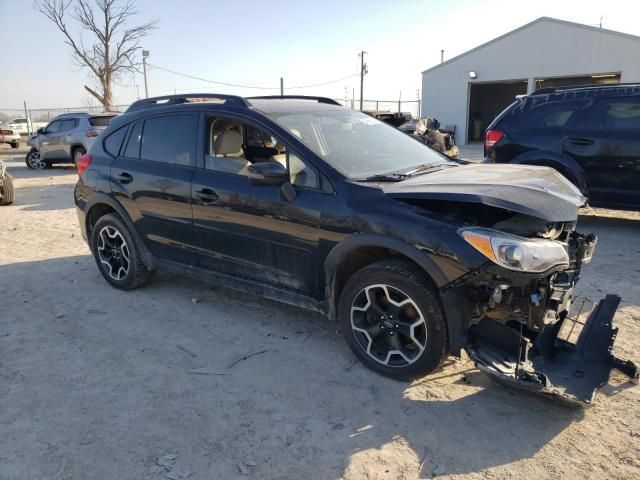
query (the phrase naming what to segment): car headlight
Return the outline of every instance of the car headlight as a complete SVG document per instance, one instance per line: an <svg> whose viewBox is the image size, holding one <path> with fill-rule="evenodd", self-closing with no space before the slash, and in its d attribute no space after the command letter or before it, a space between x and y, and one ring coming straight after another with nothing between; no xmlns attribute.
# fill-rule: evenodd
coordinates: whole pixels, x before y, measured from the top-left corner
<svg viewBox="0 0 640 480"><path fill-rule="evenodd" d="M508 269L527 272L543 272L555 266L562 265L569 266L569 256L563 245L556 241L544 239L530 239L495 230L483 228L463 228L457 232L473 247L495 263Z"/></svg>

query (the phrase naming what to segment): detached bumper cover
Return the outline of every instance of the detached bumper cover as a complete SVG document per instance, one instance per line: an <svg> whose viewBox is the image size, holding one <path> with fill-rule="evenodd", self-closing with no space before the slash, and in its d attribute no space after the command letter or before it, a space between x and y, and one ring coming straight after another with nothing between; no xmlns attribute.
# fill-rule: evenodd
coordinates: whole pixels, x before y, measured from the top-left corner
<svg viewBox="0 0 640 480"><path fill-rule="evenodd" d="M576 341L570 341L573 324L567 339L560 339L559 334L567 324L579 320L565 317L559 322L544 329L532 344L524 339L517 330L487 319L470 329L470 340L467 350L477 367L501 383L560 400L576 405L585 406L593 403L597 391L607 383L612 369L618 369L636 383L638 382L638 368L633 362L620 360L611 353L618 331L612 322L621 297L608 294L592 311L584 323Z"/></svg>

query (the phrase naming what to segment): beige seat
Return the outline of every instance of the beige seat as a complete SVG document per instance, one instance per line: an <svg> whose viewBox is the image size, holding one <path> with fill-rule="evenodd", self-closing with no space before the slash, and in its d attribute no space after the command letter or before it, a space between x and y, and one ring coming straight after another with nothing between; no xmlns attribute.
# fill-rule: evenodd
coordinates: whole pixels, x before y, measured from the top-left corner
<svg viewBox="0 0 640 480"><path fill-rule="evenodd" d="M212 148L214 155L207 155L205 159L205 167L208 169L242 175L247 175L247 168L250 163L244 158L244 154L242 148L242 135L236 129L229 129L219 132L212 131Z"/></svg>

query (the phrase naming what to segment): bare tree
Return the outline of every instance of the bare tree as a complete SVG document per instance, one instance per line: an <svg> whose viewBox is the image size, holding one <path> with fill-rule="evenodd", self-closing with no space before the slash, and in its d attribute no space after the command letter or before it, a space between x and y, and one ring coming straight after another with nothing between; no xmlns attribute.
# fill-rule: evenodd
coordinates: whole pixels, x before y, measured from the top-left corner
<svg viewBox="0 0 640 480"><path fill-rule="evenodd" d="M124 73L137 71L140 63L135 54L140 48L140 42L156 25L156 20L134 27L126 26L129 19L138 13L134 0L123 2L115 0L37 0L35 3L37 9L55 24L65 37L65 42L71 47L75 60L79 66L89 68L98 85L97 92L85 84L84 88L102 104L105 110L110 110L112 106L112 84ZM80 33L71 32L67 24L70 17L80 29ZM82 32L88 32L91 38L86 45L82 36Z"/></svg>

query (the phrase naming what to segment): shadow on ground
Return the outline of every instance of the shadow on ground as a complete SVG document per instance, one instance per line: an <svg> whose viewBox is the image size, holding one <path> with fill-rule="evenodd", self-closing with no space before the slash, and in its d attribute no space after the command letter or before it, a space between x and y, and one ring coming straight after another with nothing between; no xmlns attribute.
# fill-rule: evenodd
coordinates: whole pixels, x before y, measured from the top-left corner
<svg viewBox="0 0 640 480"><path fill-rule="evenodd" d="M0 266L3 310L0 320L0 419L5 439L11 439L0 454L0 478L111 478L115 468L123 478L149 478L156 458L170 452L179 455L178 465L198 478L214 474L219 478L237 478L239 463L247 464L256 478L337 478L352 468L357 479L359 455L384 454L386 444L403 441L419 463L424 462L423 475L436 467L441 475L474 472L530 458L574 421L580 421L583 413L507 390L488 381L465 362L452 361L442 370L412 385L380 377L359 365L327 321L305 311L183 278L158 274L149 286L130 292L115 290L102 279L90 255ZM389 451L389 464L393 467L394 453Z"/></svg>

